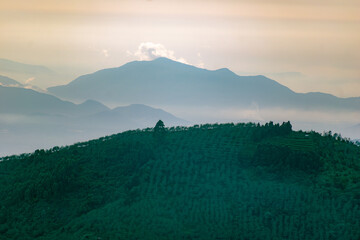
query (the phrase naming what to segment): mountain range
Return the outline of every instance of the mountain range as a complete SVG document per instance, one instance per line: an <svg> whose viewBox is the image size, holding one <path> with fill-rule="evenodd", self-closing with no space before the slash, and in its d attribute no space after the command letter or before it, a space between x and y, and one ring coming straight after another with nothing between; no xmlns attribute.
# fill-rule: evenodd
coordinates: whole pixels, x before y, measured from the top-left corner
<svg viewBox="0 0 360 240"><path fill-rule="evenodd" d="M45 66L40 65L36 65L24 63L2 58L0 58L0 75L3 75L13 79L15 79L22 83L27 85L29 84L36 85L40 89L44 89L50 86L54 86L58 82L64 82L63 78L67 78L67 76L63 74L60 74L53 70Z"/></svg>
<svg viewBox="0 0 360 240"><path fill-rule="evenodd" d="M17 81L6 76L4 76L0 75L0 86L11 87L17 87L29 89L32 89L38 92L47 92L42 89L38 87L27 83L23 84Z"/></svg>
<svg viewBox="0 0 360 240"><path fill-rule="evenodd" d="M0 58L0 69L1 71L10 72L19 72L33 74L43 73L50 74L54 72L48 68L44 66L38 65L33 65L29 64L21 63L14 61L6 59Z"/></svg>
<svg viewBox="0 0 360 240"><path fill-rule="evenodd" d="M186 125L190 123L174 116L160 109L155 109L142 104L164 108L195 122L217 122L207 117L204 121L192 117L192 115L208 111L216 115L221 122L228 121L224 115L224 109L231 113L235 112L235 116L230 121L262 121L266 120L285 121L291 120L296 129L342 132L346 136L356 139L360 136L359 127L352 127L358 124L356 117L360 112L360 98L340 98L324 93L297 93L271 79L264 76L239 76L228 69L208 70L181 63L165 58L158 58L151 61L134 61L117 68L104 69L91 74L80 76L68 84L49 88L47 93L28 89L33 87L0 75L0 141L1 145L0 154L10 154L58 145L64 145L121 131L152 126L161 118L167 126ZM236 116L236 111L255 106L256 117L252 116L253 112L244 117ZM336 117L342 117L345 112L353 114L352 122L339 122ZM102 103L112 106L127 106L110 109ZM186 110L177 112L178 107ZM320 114L329 110L326 116ZM296 113L295 117L287 114Z"/></svg>
<svg viewBox="0 0 360 240"><path fill-rule="evenodd" d="M57 145L65 145L80 141L102 136L131 129L143 128L155 125L160 118L169 126L184 125L188 124L188 122L162 110L139 104L134 104L111 109L97 101L91 100L87 100L80 104L75 104L71 102L62 100L56 97L51 95L20 87L6 87L0 85L0 156L18 153L29 152L39 148L47 148ZM4 78L7 83L14 84L13 80Z"/></svg>
<svg viewBox="0 0 360 240"><path fill-rule="evenodd" d="M126 104L133 103L145 103L153 105L186 106L240 107L248 107L255 103L260 109L267 108L276 108L310 110L339 110L360 111L360 98L341 98L328 94L316 92L308 93L297 93L271 79L264 76L239 76L225 68L212 71L177 62L166 58L161 57L151 61L134 61L117 68L104 69L91 74L83 75L66 85L47 88L49 92L61 98L76 101L81 101L91 98L106 103Z"/></svg>
<svg viewBox="0 0 360 240"><path fill-rule="evenodd" d="M24 85L19 82L15 80L5 76L1 76L0 74L0 85L3 86L21 86L21 87Z"/></svg>
<svg viewBox="0 0 360 240"><path fill-rule="evenodd" d="M13 114L35 114L58 115L65 115L70 116L82 114L86 114L86 110L92 110L92 108L86 107L83 108L84 104L77 105L67 101L63 101L51 95L42 93L29 89L18 87L8 87L0 86L0 113ZM105 105L102 110L106 109Z"/></svg>

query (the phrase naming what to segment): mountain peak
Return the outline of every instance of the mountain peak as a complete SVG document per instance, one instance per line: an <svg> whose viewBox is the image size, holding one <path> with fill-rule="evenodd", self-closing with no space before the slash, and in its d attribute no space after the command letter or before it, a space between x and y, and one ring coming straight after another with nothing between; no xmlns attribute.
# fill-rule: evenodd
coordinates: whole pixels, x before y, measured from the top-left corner
<svg viewBox="0 0 360 240"><path fill-rule="evenodd" d="M231 71L227 68L219 68L221 69L217 69L217 71Z"/></svg>
<svg viewBox="0 0 360 240"><path fill-rule="evenodd" d="M222 74L227 74L231 73L232 74L236 74L229 69L227 68L221 68L216 70L215 71Z"/></svg>
<svg viewBox="0 0 360 240"><path fill-rule="evenodd" d="M157 58L156 58L150 61L151 62L163 64L170 64L185 65L193 67L196 67L190 64L186 63L184 63L179 61L164 57L159 57Z"/></svg>
<svg viewBox="0 0 360 240"><path fill-rule="evenodd" d="M161 61L162 62L177 62L173 60L165 57L158 57L150 61L159 62Z"/></svg>

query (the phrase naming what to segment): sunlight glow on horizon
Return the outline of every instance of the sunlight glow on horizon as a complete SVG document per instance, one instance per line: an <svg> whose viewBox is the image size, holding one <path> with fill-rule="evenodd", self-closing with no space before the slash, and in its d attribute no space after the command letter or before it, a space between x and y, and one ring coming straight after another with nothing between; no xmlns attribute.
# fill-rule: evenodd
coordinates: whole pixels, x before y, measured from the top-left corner
<svg viewBox="0 0 360 240"><path fill-rule="evenodd" d="M166 46L166 53L170 58L210 69L226 67L237 73L245 72L263 74L267 73L300 72L307 77L297 79L289 77L274 79L296 91L320 91L329 92L339 96L360 96L360 30L360 2L353 0L344 2L339 0L302 1L298 0L289 1L277 0L271 2L258 0L252 1L248 0L240 1L231 0L189 1L142 0L134 1L96 0L56 1L34 0L24 1L14 0L0 3L0 28L4 33L0 39L0 57L21 62L44 65L55 69L65 68L76 73L97 70L102 68L118 66L141 57L134 54L142 43L149 42Z"/></svg>

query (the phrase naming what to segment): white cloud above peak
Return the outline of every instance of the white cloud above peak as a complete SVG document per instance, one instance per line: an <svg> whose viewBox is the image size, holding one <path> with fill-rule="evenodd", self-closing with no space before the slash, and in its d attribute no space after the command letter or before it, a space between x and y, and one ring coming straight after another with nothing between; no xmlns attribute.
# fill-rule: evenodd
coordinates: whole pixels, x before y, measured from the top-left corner
<svg viewBox="0 0 360 240"><path fill-rule="evenodd" d="M140 60L152 60L159 57L165 57L179 62L186 63L188 62L183 58L179 58L175 57L175 55L174 51L168 49L163 45L159 43L148 42L144 42L139 45L139 46L136 52L132 54L129 52L130 54L135 56L136 57Z"/></svg>

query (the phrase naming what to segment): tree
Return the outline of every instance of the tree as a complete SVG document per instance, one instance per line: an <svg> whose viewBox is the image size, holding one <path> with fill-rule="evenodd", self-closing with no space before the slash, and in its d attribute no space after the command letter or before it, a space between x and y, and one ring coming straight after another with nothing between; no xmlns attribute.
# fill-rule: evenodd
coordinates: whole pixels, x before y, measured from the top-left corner
<svg viewBox="0 0 360 240"><path fill-rule="evenodd" d="M164 138L165 132L165 126L162 120L159 120L156 124L154 128L154 136L157 141L162 142Z"/></svg>
<svg viewBox="0 0 360 240"><path fill-rule="evenodd" d="M156 124L154 128L154 132L164 132L165 130L165 126L162 120L159 120Z"/></svg>
<svg viewBox="0 0 360 240"><path fill-rule="evenodd" d="M283 130L281 131L283 134L287 134L291 133L292 129L292 125L291 125L290 121L286 121L288 122L283 122L280 128Z"/></svg>

